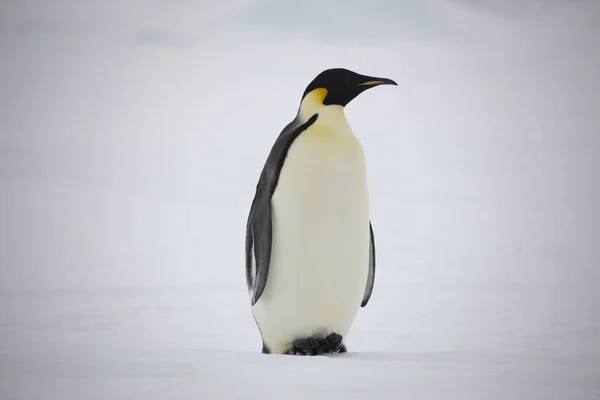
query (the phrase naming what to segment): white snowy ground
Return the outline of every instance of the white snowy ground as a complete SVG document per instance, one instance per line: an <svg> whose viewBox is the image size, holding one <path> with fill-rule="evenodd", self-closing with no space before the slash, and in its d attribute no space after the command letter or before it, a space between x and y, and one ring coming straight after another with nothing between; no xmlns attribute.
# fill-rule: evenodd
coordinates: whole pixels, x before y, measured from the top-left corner
<svg viewBox="0 0 600 400"><path fill-rule="evenodd" d="M600 333L594 287L576 286L454 284L427 280L421 283L380 284L372 305L359 316L348 342L351 351L343 356L308 358L263 355L259 353L260 343L249 315L242 286L233 284L218 284L167 288L2 294L0 399L112 399L273 398L390 398L595 399L600 395Z"/></svg>
<svg viewBox="0 0 600 400"><path fill-rule="evenodd" d="M556 216L565 210L555 206L531 211L532 229L521 238L506 227L523 226L513 207L504 211L502 204L490 203L497 213L485 216L469 206L403 204L418 216L405 219L406 229L380 228L380 275L372 301L359 315L348 339L349 353L341 356L308 358L260 354L261 344L247 302L240 263L197 265L196 269L224 268L237 283L219 283L217 279L206 278L206 283L183 285L140 285L128 288L65 290L6 290L0 293L0 398L9 400L54 399L103 399L282 398L386 398L597 399L600 394L600 327L597 273L582 273L586 268L595 269L594 261L558 243L549 247L537 246L545 238L568 238L556 232L566 228ZM223 216L207 217L206 221L234 226ZM393 219L404 212L381 207ZM528 241L527 247L514 243L511 234ZM419 210L429 209L433 222L429 222ZM575 217L584 213L570 213L574 224L584 223ZM239 253L222 245L218 251ZM176 234L174 226L160 227ZM190 210L173 211L175 217Z"/></svg>
<svg viewBox="0 0 600 400"><path fill-rule="evenodd" d="M62 0L51 2L0 2L0 357L0 400L300 398L304 399L600 399L600 75L598 47L600 7L598 1L504 1L423 0L412 2L302 2L303 8L288 2L221 1L209 7L205 2L139 2ZM348 338L349 354L314 358L262 355L260 338L251 315L244 284L243 247L245 221L260 168L277 133L293 117L302 89L317 72L330 66L344 66L360 72L394 78L400 86L367 91L347 108L347 117L363 143L367 157L378 258L375 292L367 308L361 310Z"/></svg>
<svg viewBox="0 0 600 400"><path fill-rule="evenodd" d="M241 287L237 285L212 285L154 289L71 292L22 293L2 296L2 399L109 399L228 398L254 396L304 398L396 398L404 396L423 398L596 398L600 392L598 378L600 325L589 322L590 315L583 311L585 299L591 300L591 293L575 293L564 288L552 290L554 296L568 296L582 299L550 309L544 304L552 299L546 288L469 286L427 282L416 285L379 285L379 300L359 318L349 341L351 352L343 356L327 358L297 358L261 355Z"/></svg>

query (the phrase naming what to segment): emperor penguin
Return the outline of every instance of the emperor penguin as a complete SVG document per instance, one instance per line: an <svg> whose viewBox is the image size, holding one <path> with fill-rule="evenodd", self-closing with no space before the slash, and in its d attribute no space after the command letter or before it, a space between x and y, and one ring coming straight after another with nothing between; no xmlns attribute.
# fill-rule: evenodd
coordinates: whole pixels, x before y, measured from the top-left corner
<svg viewBox="0 0 600 400"><path fill-rule="evenodd" d="M345 117L344 107L365 90L381 85L397 85L394 80L358 74L343 67L322 71L305 89L295 118L282 130L271 149L260 175L247 221L245 250L246 278L252 313L262 339L262 354L316 355L347 352L345 339L360 308L366 306L373 292L375 273L375 240L370 218L367 174L363 149Z"/></svg>

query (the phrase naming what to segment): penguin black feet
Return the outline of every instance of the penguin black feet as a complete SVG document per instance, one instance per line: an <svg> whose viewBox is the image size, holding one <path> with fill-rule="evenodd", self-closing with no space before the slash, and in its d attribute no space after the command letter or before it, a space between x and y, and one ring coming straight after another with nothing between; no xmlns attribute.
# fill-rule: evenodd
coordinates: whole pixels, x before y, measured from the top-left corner
<svg viewBox="0 0 600 400"><path fill-rule="evenodd" d="M326 337L322 338L309 337L295 340L284 353L290 355L299 355L312 356L326 354L330 354L345 353L347 350L345 346L342 342L342 336L336 333L332 333Z"/></svg>

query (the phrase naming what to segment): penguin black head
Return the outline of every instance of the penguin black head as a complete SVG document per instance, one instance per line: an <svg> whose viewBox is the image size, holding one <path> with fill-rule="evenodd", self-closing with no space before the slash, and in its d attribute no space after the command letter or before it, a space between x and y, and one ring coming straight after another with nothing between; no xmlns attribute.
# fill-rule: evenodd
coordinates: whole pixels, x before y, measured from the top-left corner
<svg viewBox="0 0 600 400"><path fill-rule="evenodd" d="M307 87L302 97L302 100L308 94L318 89L323 90L324 97L322 101L323 105L339 105L344 107L361 93L373 87L381 85L397 85L397 83L391 79L362 75L346 69L340 68L328 69L320 73Z"/></svg>

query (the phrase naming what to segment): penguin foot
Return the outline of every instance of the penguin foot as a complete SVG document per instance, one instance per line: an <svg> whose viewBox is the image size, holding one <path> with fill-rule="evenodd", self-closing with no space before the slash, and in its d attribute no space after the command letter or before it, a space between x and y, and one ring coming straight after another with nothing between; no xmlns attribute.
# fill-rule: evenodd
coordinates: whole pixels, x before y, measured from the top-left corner
<svg viewBox="0 0 600 400"><path fill-rule="evenodd" d="M290 355L299 355L310 356L326 354L331 354L344 353L347 351L345 346L342 342L342 336L336 333L332 333L326 337L322 338L309 337L295 340L284 353Z"/></svg>

